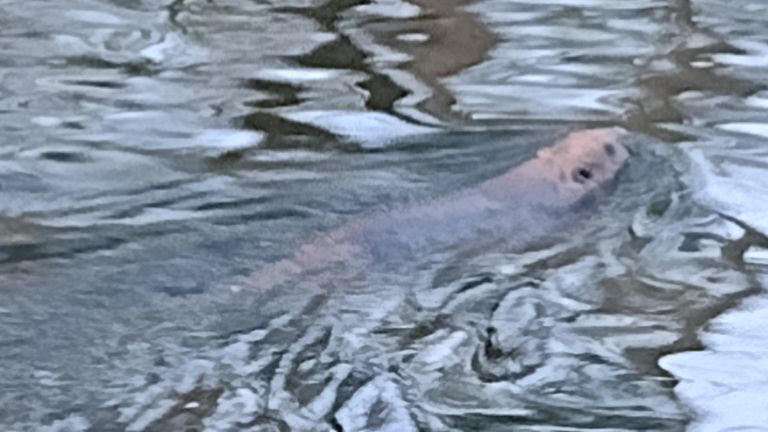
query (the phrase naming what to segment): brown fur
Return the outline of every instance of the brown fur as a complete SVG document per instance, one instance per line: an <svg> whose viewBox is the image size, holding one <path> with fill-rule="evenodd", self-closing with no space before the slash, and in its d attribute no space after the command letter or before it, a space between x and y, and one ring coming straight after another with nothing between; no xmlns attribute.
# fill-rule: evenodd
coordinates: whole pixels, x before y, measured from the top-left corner
<svg viewBox="0 0 768 432"><path fill-rule="evenodd" d="M254 276L258 283L272 286L285 282L290 277L321 269L331 270L336 266L366 266L382 261L407 262L433 249L438 249L488 235L507 236L511 233L531 236L546 230L545 224L547 208L566 208L588 193L614 177L630 155L619 140L626 132L619 128L576 131L552 146L540 150L535 158L502 175L458 194L412 207L399 209L357 220L319 237L301 247L291 258L269 266Z"/></svg>

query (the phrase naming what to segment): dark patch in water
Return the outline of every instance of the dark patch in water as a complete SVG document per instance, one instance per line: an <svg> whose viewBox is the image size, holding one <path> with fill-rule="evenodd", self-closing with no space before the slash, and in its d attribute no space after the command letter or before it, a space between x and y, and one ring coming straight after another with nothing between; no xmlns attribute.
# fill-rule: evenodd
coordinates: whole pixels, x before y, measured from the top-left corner
<svg viewBox="0 0 768 432"><path fill-rule="evenodd" d="M40 158L43 159L57 162L68 163L80 163L89 162L90 158L83 154L78 152L58 151L47 151L40 154Z"/></svg>
<svg viewBox="0 0 768 432"><path fill-rule="evenodd" d="M109 237L91 238L81 237L74 241L67 239L48 240L46 243L31 243L0 246L0 264L7 264L37 261L56 258L70 258L81 255L107 250L113 250L127 242L126 238L114 237Z"/></svg>
<svg viewBox="0 0 768 432"><path fill-rule="evenodd" d="M330 141L336 137L323 129L286 119L277 115L263 112L254 112L243 117L237 121L239 127L244 129L262 131L272 135L287 136L302 135L320 138ZM270 141L267 141L263 147L270 148Z"/></svg>
<svg viewBox="0 0 768 432"><path fill-rule="evenodd" d="M341 13L346 10L353 7L365 4L369 4L371 0L330 0L323 4L313 7L283 7L274 9L275 12L290 13L304 16L315 20L327 31L333 31L336 23L340 18Z"/></svg>
<svg viewBox="0 0 768 432"><path fill-rule="evenodd" d="M73 81L66 81L67 84L81 86L101 88L110 89L119 89L127 87L122 83L110 81L84 80L77 80Z"/></svg>
<svg viewBox="0 0 768 432"><path fill-rule="evenodd" d="M189 286L177 285L170 286L172 285L162 287L161 290L162 292L170 297L184 297L201 294L205 292L205 288L199 284L194 284Z"/></svg>
<svg viewBox="0 0 768 432"><path fill-rule="evenodd" d="M366 91L369 96L366 102L366 108L398 115L394 109L394 103L410 93L395 83L390 77L376 71L367 63L368 55L354 44L348 37L338 32L335 26L342 12L352 7L371 2L364 0L332 0L323 5L312 8L282 8L278 11L293 13L309 17L315 20L327 31L337 33L337 37L331 42L324 44L307 54L295 57L296 63L306 67L361 71L369 77L358 85L361 89Z"/></svg>
<svg viewBox="0 0 768 432"><path fill-rule="evenodd" d="M268 416L258 416L251 421L246 423L238 423L237 426L243 428L243 430L253 430L267 432L291 432L290 426L285 421Z"/></svg>
<svg viewBox="0 0 768 432"><path fill-rule="evenodd" d="M349 70L363 70L369 73L369 68L365 66L366 55L352 43L348 37L341 35L333 41L322 45L308 54L296 58L297 63L303 66L310 67Z"/></svg>
<svg viewBox="0 0 768 432"><path fill-rule="evenodd" d="M248 79L242 81L242 86L245 88L268 93L276 97L263 100L259 100L247 103L248 106L259 108L274 108L288 106L294 106L299 104L304 101L299 97L299 93L302 89L301 87L293 84L279 82L260 79Z"/></svg>
<svg viewBox="0 0 768 432"><path fill-rule="evenodd" d="M369 96L366 102L366 106L369 110L378 111L393 112L394 103L406 96L410 93L399 86L386 75L378 74L373 74L370 78L357 85L361 88L368 91Z"/></svg>
<svg viewBox="0 0 768 432"><path fill-rule="evenodd" d="M253 198L229 201L217 201L205 203L195 207L194 211L202 211L221 210L236 209L251 206L266 204L275 200L273 197L260 197L258 198Z"/></svg>
<svg viewBox="0 0 768 432"><path fill-rule="evenodd" d="M76 57L68 57L65 65L78 67L98 69L113 69L122 70L127 74L133 76L153 76L163 71L161 70L154 71L150 66L150 62L136 63L122 63L110 61L96 56L80 56Z"/></svg>
<svg viewBox="0 0 768 432"><path fill-rule="evenodd" d="M218 400L224 392L224 389L218 388L211 389L197 388L191 392L184 394L182 398L162 417L151 424L143 431L148 432L191 431L202 430L202 420L213 413L216 409Z"/></svg>

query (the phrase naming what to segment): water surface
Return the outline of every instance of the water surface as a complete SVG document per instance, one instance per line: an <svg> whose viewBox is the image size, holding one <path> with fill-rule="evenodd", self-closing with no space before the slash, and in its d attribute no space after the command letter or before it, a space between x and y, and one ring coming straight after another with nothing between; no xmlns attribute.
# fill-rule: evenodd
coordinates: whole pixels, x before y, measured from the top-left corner
<svg viewBox="0 0 768 432"><path fill-rule="evenodd" d="M763 287L768 226L765 219L768 119L766 5L756 1L629 0L464 1L143 1L0 1L0 334L0 422L6 430L84 431L451 430L758 430L766 424L757 407L765 370L763 337L749 325L764 321L764 302L753 297ZM281 291L268 290L251 276L263 263L278 260L314 234L366 214L450 195L501 173L572 129L619 124L632 131L630 165L567 232L554 232L521 249L512 239L421 257L407 273L328 269ZM739 311L709 320L739 303Z"/></svg>

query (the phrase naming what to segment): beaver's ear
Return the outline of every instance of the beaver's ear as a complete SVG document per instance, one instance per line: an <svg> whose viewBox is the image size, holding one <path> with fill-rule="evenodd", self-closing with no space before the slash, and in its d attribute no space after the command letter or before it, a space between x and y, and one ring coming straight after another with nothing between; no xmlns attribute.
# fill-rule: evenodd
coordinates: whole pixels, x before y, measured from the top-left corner
<svg viewBox="0 0 768 432"><path fill-rule="evenodd" d="M552 149L550 147L546 147L539 150L538 149L537 156L538 158L544 160L551 159L553 155Z"/></svg>
<svg viewBox="0 0 768 432"><path fill-rule="evenodd" d="M630 133L625 129L624 128L617 126L615 126L611 128L612 132L616 134L616 135L620 137L628 135Z"/></svg>

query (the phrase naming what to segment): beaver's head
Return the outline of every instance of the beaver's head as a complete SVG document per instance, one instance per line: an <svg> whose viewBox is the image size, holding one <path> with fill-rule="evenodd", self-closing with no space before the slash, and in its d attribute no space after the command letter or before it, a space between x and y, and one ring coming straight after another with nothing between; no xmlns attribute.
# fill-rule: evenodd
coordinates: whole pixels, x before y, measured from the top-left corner
<svg viewBox="0 0 768 432"><path fill-rule="evenodd" d="M540 150L537 155L543 162L547 172L546 176L552 176L557 182L559 191L567 196L579 197L614 177L619 169L623 166L629 155L626 149L621 142L621 138L628 133L622 128L608 128L584 130L573 132L554 145Z"/></svg>

